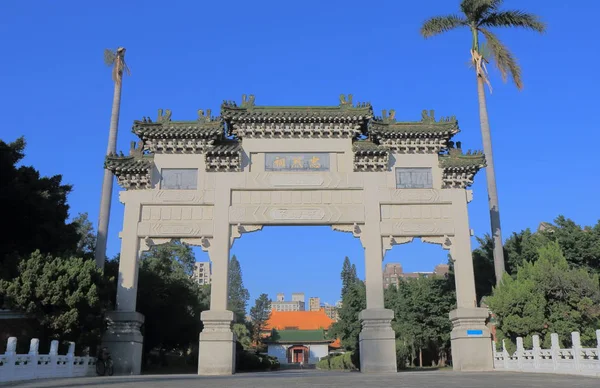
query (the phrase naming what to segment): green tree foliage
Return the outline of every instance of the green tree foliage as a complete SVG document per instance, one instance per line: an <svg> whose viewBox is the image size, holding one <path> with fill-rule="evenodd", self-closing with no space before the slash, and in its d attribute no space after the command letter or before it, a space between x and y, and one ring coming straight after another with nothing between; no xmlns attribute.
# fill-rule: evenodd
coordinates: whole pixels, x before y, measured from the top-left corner
<svg viewBox="0 0 600 388"><path fill-rule="evenodd" d="M429 358L444 363L449 351L449 335L452 328L447 314L455 307L455 295L453 286L448 279L439 277L422 277L402 280L397 287L391 286L385 291L384 300L387 308L392 309L396 318L392 324L396 333L397 341L398 361L400 366L407 362L412 364L417 356L422 365L423 351L429 352Z"/></svg>
<svg viewBox="0 0 600 388"><path fill-rule="evenodd" d="M358 281L356 270L356 266L350 262L349 258L345 257L341 274L342 286L341 294L343 299L343 295L348 291L348 289Z"/></svg>
<svg viewBox="0 0 600 388"><path fill-rule="evenodd" d="M339 320L332 325L328 332L329 338L340 338L342 346L349 351L354 351L358 349L358 341L361 328L359 317L360 312L366 308L366 290L364 282L358 280L353 284L349 285L347 290L342 297L342 307L338 310Z"/></svg>
<svg viewBox="0 0 600 388"><path fill-rule="evenodd" d="M89 219L87 213L81 213L72 221L76 228L79 239L76 246L75 255L86 259L90 259L94 258L96 239L94 228L92 223Z"/></svg>
<svg viewBox="0 0 600 388"><path fill-rule="evenodd" d="M600 289L597 275L592 275L582 268L573 268L564 256L558 241L554 241L538 249L537 259L533 262L527 261L518 267L514 277L505 274L504 283L496 288L492 296L486 298L486 302L495 313L498 321L497 330L499 340L507 339L514 345L517 337L524 337L527 344L531 344L531 335L539 334L545 346L550 346L550 333L558 333L560 338L568 344L571 332L579 330L583 344L591 344L595 337L594 331L600 326Z"/></svg>
<svg viewBox="0 0 600 388"><path fill-rule="evenodd" d="M55 339L75 341L80 346L94 346L98 343L102 322L101 316L105 307L101 299L100 290L104 288L104 282L102 272L96 268L95 261L74 257L55 257L35 251L30 257L22 261L19 266L19 275L11 280L0 280L0 292L6 296L9 307L22 311L36 318L39 322L42 330L39 337L44 340Z"/></svg>
<svg viewBox="0 0 600 388"><path fill-rule="evenodd" d="M232 326L232 330L235 334L238 342L241 344L244 350L249 350L252 346L252 335L246 324L242 323L234 323Z"/></svg>
<svg viewBox="0 0 600 388"><path fill-rule="evenodd" d="M246 313L247 303L250 297L248 290L244 286L242 278L242 272L240 264L235 255L233 255L229 263L228 282L228 309L234 313L237 322L244 322Z"/></svg>
<svg viewBox="0 0 600 388"><path fill-rule="evenodd" d="M600 221L593 226L579 226L572 220L561 215L556 218L552 224L546 223L544 229L536 232L526 229L512 235L504 242L504 256L506 260L506 269L508 273L514 276L518 268L526 262L535 262L539 257L539 249L551 242L558 243L569 265L578 268L584 268L593 272L600 273ZM485 296L490 295L495 281L495 276L493 272L493 255L492 250L493 242L490 236L486 234L483 238L478 238L479 246L473 252L473 259L478 300Z"/></svg>
<svg viewBox="0 0 600 388"><path fill-rule="evenodd" d="M0 140L0 204L4 218L10 221L10 226L3 231L2 242L0 246L0 279L10 279L18 275L18 263L21 258L29 257L34 251L38 250L43 254L49 254L56 256L74 254L78 239L76 224L67 222L68 214L67 196L73 188L69 185L62 184L62 178L59 174L51 177L42 177L38 171L30 166L17 166L24 157L25 142L24 138L20 138L10 144Z"/></svg>
<svg viewBox="0 0 600 388"><path fill-rule="evenodd" d="M269 318L271 314L271 302L267 294L263 293L256 299L255 304L250 310L250 316L252 320L252 338L257 347L260 343L261 339L261 334L264 329Z"/></svg>
<svg viewBox="0 0 600 388"><path fill-rule="evenodd" d="M188 245L177 241L152 247L149 252L144 253L140 262L138 288L137 310L145 316L144 331L144 349L146 353L156 348L167 350L184 348L198 341L198 336L202 328L200 317L201 312L207 308L207 288L199 286L190 276L195 260L193 252Z"/></svg>

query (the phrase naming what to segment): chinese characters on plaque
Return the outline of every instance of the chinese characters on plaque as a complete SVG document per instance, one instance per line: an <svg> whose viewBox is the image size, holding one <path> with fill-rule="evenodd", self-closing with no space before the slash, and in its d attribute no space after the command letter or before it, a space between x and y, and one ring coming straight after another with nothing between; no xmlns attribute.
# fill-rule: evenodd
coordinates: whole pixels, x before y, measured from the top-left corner
<svg viewBox="0 0 600 388"><path fill-rule="evenodd" d="M265 153L265 171L330 171L330 164L329 153Z"/></svg>
<svg viewBox="0 0 600 388"><path fill-rule="evenodd" d="M432 181L431 168L396 168L396 189L421 188L433 188Z"/></svg>

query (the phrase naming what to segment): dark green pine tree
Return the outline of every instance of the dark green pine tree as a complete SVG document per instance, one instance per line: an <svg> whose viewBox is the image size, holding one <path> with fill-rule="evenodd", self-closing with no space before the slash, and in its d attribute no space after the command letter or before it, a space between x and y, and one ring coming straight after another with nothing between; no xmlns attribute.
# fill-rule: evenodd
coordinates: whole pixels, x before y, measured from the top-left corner
<svg viewBox="0 0 600 388"><path fill-rule="evenodd" d="M229 263L228 282L228 309L234 313L237 322L244 322L247 304L250 296L248 291L243 284L241 267L235 255L233 255Z"/></svg>
<svg viewBox="0 0 600 388"><path fill-rule="evenodd" d="M345 257L341 274L342 286L341 295L342 299L351 286L357 283L358 279L356 271L356 266L350 263L349 257Z"/></svg>
<svg viewBox="0 0 600 388"><path fill-rule="evenodd" d="M260 334L264 329L269 318L271 313L271 302L267 294L263 293L256 299L255 304L250 310L250 316L252 320L252 338L254 342L258 345L261 338Z"/></svg>

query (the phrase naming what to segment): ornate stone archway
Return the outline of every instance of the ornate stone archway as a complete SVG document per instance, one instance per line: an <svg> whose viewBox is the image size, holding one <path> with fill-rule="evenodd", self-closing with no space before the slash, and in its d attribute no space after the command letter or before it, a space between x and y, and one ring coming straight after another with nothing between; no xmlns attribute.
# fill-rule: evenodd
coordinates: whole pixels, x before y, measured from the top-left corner
<svg viewBox="0 0 600 388"><path fill-rule="evenodd" d="M360 239L365 251L367 307L360 315L362 326L360 337L361 372L396 372L395 335L391 326L393 312L383 307L382 259L386 250L417 237L450 250L456 274L457 308L449 315L454 327L451 336L454 368L458 370L492 370L491 339L485 324L487 310L477 308L472 264L467 205L473 194L465 188L472 184L475 173L486 164L481 153L464 153L450 140L459 130L455 118L435 119L433 113L424 112L418 122L396 122L394 110L375 118L370 103L353 104L351 96L341 96L338 106L304 107L256 106L253 97L244 96L240 106L232 102L223 102L219 118L199 110L197 121L172 121L170 111L160 112L156 123L147 118L134 122L133 131L142 141L136 147L133 143L129 156L107 156L106 167L113 171L124 190L119 199L125 206L117 305L104 340L116 357L119 374L140 373L142 339L139 329L144 317L136 311L137 274L140 253L153 245L179 238L208 252L212 263L212 284L210 310L201 313L204 329L200 336L198 374L232 374L235 369L235 339L231 329L233 313L227 310L227 277L230 248L234 240L245 233L260 230L263 225L330 225L333 229L351 233Z"/></svg>

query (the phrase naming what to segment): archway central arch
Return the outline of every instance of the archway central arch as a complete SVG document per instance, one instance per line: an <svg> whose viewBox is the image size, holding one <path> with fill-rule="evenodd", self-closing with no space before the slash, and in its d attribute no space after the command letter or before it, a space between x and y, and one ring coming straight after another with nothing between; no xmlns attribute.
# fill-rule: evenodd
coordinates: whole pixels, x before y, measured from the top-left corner
<svg viewBox="0 0 600 388"><path fill-rule="evenodd" d="M212 263L212 283L210 309L201 313L204 329L200 335L198 374L207 375L232 374L235 369L235 339L231 329L233 313L227 310L227 287L230 250L235 239L268 225L327 225L360 238L365 254L367 309L361 313L360 356L362 372L396 372L395 334L391 326L393 312L384 308L382 266L384 250L417 237L451 250L456 275L457 307L450 315L454 328L451 336L454 368L460 370L492 370L491 337L485 325L487 309L477 309L471 253L467 206L473 195L467 188L485 162L482 153L465 154L449 140L459 131L454 118L435 120L432 113L424 112L420 122L396 122L393 111L375 119L370 104L352 104L352 97L341 96L339 106L313 107L277 107L255 106L254 97L243 97L241 105L226 101L221 108L221 117L214 118L200 110L197 121L172 121L170 111L160 112L156 123L146 119L134 122L133 132L142 140L138 146L133 145L129 156L109 156L106 162L126 191L120 193L120 200L125 206L117 305L104 340L118 359L119 373L140 373L142 315L136 312L137 269L140 253L150 246L176 238L207 251Z"/></svg>

